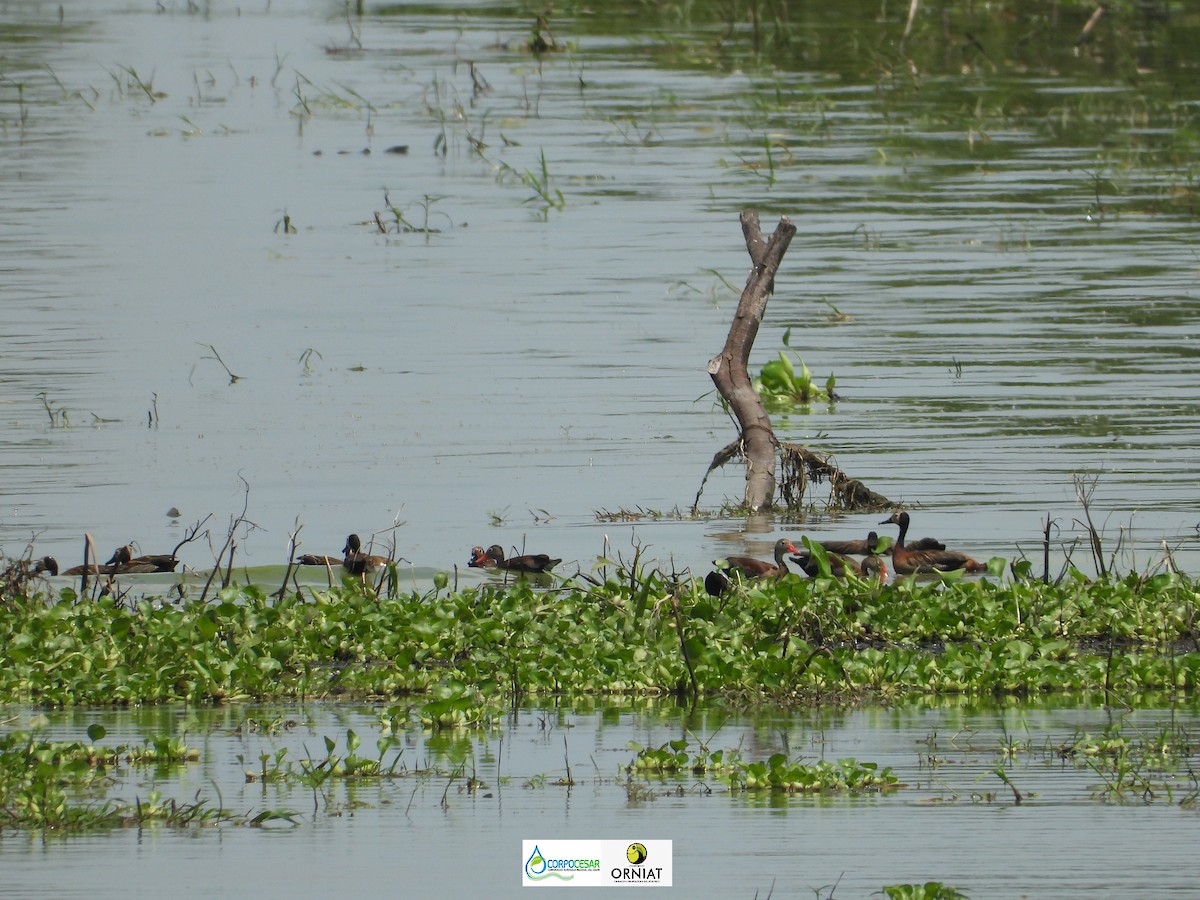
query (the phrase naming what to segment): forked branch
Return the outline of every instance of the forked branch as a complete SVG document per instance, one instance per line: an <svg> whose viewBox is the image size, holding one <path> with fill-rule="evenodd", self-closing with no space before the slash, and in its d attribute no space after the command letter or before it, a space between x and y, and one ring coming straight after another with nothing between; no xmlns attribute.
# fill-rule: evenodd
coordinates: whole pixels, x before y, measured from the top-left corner
<svg viewBox="0 0 1200 900"><path fill-rule="evenodd" d="M782 217L773 235L768 239L763 239L757 211L747 210L740 216L746 247L753 264L722 351L708 363L708 371L717 389L736 418L740 429L739 441L746 463L746 481L745 504L752 512L772 505L775 488L775 454L777 444L770 421L749 375L748 363L754 340L765 314L767 302L774 289L775 274L797 228L787 217Z"/></svg>

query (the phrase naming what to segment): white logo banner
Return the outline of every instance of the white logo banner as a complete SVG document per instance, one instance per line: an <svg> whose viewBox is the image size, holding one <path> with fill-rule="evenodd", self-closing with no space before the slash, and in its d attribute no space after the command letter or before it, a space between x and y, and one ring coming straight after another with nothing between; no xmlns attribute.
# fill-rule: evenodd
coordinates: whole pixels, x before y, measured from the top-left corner
<svg viewBox="0 0 1200 900"><path fill-rule="evenodd" d="M672 864L673 844L672 840L573 840L539 839L522 841L522 886L584 887L589 886L668 887L672 885Z"/></svg>

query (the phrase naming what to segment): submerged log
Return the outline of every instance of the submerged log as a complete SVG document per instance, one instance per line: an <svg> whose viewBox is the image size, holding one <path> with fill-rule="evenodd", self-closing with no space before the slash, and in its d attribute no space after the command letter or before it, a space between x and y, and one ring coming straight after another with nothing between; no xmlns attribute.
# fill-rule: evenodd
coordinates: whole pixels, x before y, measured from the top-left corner
<svg viewBox="0 0 1200 900"><path fill-rule="evenodd" d="M773 235L766 240L761 233L758 212L746 209L740 217L747 250L753 264L722 351L708 362L708 371L718 391L728 404L739 425L739 439L717 455L710 470L729 458L733 452L740 452L746 460L746 482L745 505L751 512L772 506L775 490L775 457L777 444L769 418L753 385L748 368L749 357L770 296L774 289L774 276L797 228L787 217L782 217Z"/></svg>

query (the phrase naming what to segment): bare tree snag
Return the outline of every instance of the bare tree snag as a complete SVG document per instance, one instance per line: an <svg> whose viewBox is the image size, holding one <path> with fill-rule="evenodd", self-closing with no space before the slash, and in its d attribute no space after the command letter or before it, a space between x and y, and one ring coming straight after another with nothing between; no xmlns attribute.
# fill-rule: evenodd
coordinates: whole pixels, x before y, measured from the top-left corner
<svg viewBox="0 0 1200 900"><path fill-rule="evenodd" d="M745 506L752 512L772 509L777 486L788 509L800 508L809 481L828 482L831 489L830 504L843 509L883 509L894 505L885 497L874 492L838 468L828 456L807 450L803 446L778 441L749 373L748 364L753 343L765 313L767 301L774 288L774 276L797 228L784 216L769 240L762 237L757 213L750 209L741 214L744 237L753 265L721 353L711 359L708 366L710 376L739 425L739 436L714 455L691 507L696 512L709 474L740 455L746 460L746 481ZM782 461L782 478L776 478L776 452Z"/></svg>
<svg viewBox="0 0 1200 900"><path fill-rule="evenodd" d="M753 385L748 368L749 356L765 312L768 299L774 288L774 276L797 228L787 217L782 217L773 235L766 240L761 233L758 212L746 209L740 217L747 250L753 262L722 352L709 361L708 370L718 391L728 404L739 425L740 433L737 443L746 461L746 481L745 506L752 511L771 507L774 498L776 441L769 418Z"/></svg>

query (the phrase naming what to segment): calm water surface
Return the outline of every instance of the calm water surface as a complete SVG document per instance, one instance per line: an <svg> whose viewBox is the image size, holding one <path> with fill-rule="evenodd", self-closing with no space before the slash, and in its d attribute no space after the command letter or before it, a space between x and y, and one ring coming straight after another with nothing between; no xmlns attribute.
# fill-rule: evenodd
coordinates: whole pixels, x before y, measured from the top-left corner
<svg viewBox="0 0 1200 900"><path fill-rule="evenodd" d="M1198 419L1196 253L1185 139L1199 93L1193 68L1158 57L1140 60L1145 97L1124 84L1123 32L1108 32L1085 55L1071 56L1071 21L1038 40L1048 58L1028 61L1029 42L990 32L991 66L933 53L919 80L894 66L896 21L878 19L877 4L806 19L799 42L775 69L754 58L744 37L711 51L714 26L702 21L566 15L552 23L570 49L537 61L519 50L533 19L480 5L381 7L350 21L337 3L181 4L65 2L3 5L0 268L4 271L0 533L10 554L36 535L37 551L76 562L85 529L106 549L136 538L145 552L164 552L208 512L218 533L241 508L246 479L253 530L239 542L247 565L279 563L297 524L306 551L336 553L348 531L385 534L399 520L398 553L429 572L462 564L472 543L526 544L588 567L605 545L645 541L659 558L694 568L745 543L745 521L597 522L594 511L687 509L711 456L734 432L712 401L705 365L722 341L747 265L736 215L759 207L768 231L782 213L799 225L754 355L756 367L779 351L786 328L819 379L835 372L842 404L775 419L781 437L834 453L842 467L891 499L924 506L913 529L946 536L981 558L1032 546L1047 515L1068 539L1078 533L1074 473L1098 478L1093 505L1113 544L1125 526L1126 565L1146 567L1166 539L1186 568L1196 561ZM820 535L859 536L880 516L815 517L807 527ZM742 474L735 467L709 481L704 506L741 496ZM564 208L547 210L516 174L541 171ZM380 235L373 217L394 224L384 193L407 222L438 231ZM1178 12L1170 35L1191 35L1196 16ZM199 569L212 557L195 544L180 554ZM863 22L872 22L870 51L852 49ZM940 48L940 28L926 22L917 33ZM785 524L765 520L757 551ZM232 384L208 346L241 378Z"/></svg>
<svg viewBox="0 0 1200 900"><path fill-rule="evenodd" d="M333 785L314 813L311 791L294 785L247 783L242 771L287 747L291 760L323 756L325 736L341 741L347 728L357 730L366 754L379 732L380 708L330 706L50 713L42 731L45 737L76 740L94 720L109 724L108 745L170 731L201 751L201 760L169 776L127 769L108 795L131 801L153 789L186 803L198 795L237 811L290 808L298 812L296 827L201 829L182 834L159 828L61 839L10 834L0 841L0 889L10 896L153 896L164 890L189 895L313 896L343 890L365 895L520 896L521 838L672 838L675 887L684 896L742 896L810 897L839 881L835 896L868 897L887 884L941 880L977 897L1193 896L1200 865L1195 859L1196 813L1163 798L1114 804L1096 798L1100 776L1062 760L1056 748L1116 724L1126 739L1148 739L1170 726L1195 734L1196 713L1161 709L1111 714L1100 708L919 708L740 713L711 708L688 716L670 706L642 702L631 708L524 708L485 734L405 732L401 761L410 774L378 784ZM714 778L710 795L694 777L645 779L655 798L632 804L618 779L635 754L629 745L654 746L679 738L763 760L776 751L810 762L851 757L892 767L907 786L886 795L799 797L733 795ZM475 795L447 776L463 761L485 784ZM1177 801L1197 789L1184 775L1186 761L1164 780L1175 785ZM1018 806L993 771L999 765L1028 799ZM566 775L566 758L577 784L570 789L553 784ZM26 710L6 710L22 726L30 720ZM999 749L1010 742L1019 749L1009 758Z"/></svg>
<svg viewBox="0 0 1200 900"><path fill-rule="evenodd" d="M0 3L0 549L76 560L85 530L106 550L135 538L146 552L165 552L209 512L217 540L250 491L238 558L253 568L279 565L297 526L306 551L337 554L347 532L394 534L418 584L465 561L470 545L499 542L563 556L565 571L642 540L654 558L697 569L735 548L766 552L779 530L861 537L882 515L814 516L806 523L739 519L598 521L595 511L687 509L711 457L735 432L710 398L706 362L721 346L748 266L737 214L755 206L768 230L786 213L798 226L755 350L754 369L778 352L786 328L819 380L835 372L842 403L775 418L779 437L827 451L875 490L916 507L916 532L946 536L979 557L1031 552L1047 515L1068 543L1080 531L1073 475L1095 477L1094 512L1113 547L1124 527L1122 564L1144 569L1168 541L1183 568L1196 571L1200 404L1194 158L1197 13L1170 5L1170 28L1106 16L1092 44L1072 53L1080 21L1031 8L998 25L953 8L945 21L918 21L911 64L895 46L907 5L852 2L805 13L792 47L755 57L749 33L688 16L560 11L551 23L569 50L536 60L520 50L538 7L515 14L483 3L369 6L360 20L334 2L164 3ZM632 739L648 745L679 736L679 723L651 713L563 713L548 734L526 709L497 735L460 741L496 792L440 805L445 778L358 788L293 829L126 832L61 840L5 835L0 892L14 896L254 893L290 897L320 891L517 893L520 838L618 836L636 832L675 839L676 885L692 894L804 896L841 878L837 896L867 896L889 882L940 879L980 896L1191 895L1196 879L1194 813L1163 803L1110 806L1090 798L1095 778L1034 751L1014 763L1028 804L970 800L994 789L1000 726L1041 746L1105 724L1100 709L872 712L743 718L701 729L729 743L894 764L912 787L888 797L781 800L687 794L632 807L612 780ZM230 809L305 803L244 782L236 757L287 744L297 754L350 727L370 735L379 713L366 708L296 710L300 730L250 739L233 734L241 708L186 723L203 759L163 787L183 801L218 784ZM982 736L932 773L920 764L922 741L968 727ZM127 737L181 728L191 714L172 708L129 719ZM734 468L709 480L704 508L741 496L742 475ZM576 788L522 786L561 767L567 734ZM93 713L53 714L50 728L76 740ZM384 196L408 223L437 231L380 234L375 220L396 224ZM532 172L564 206L547 209L519 174ZM405 759L450 760L417 733ZM180 552L193 568L212 564L199 542ZM1169 713L1141 710L1130 718L1150 730ZM149 775L121 788L133 797L153 787Z"/></svg>

